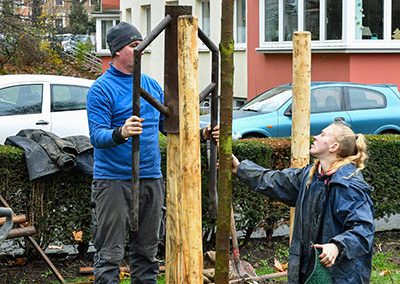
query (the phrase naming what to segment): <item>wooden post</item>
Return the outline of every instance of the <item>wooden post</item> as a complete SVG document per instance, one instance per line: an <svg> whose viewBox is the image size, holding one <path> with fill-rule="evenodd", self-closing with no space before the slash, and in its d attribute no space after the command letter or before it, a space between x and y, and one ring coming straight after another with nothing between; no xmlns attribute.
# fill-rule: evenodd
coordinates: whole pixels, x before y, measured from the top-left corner
<svg viewBox="0 0 400 284"><path fill-rule="evenodd" d="M26 222L26 215L14 215L12 219L13 219L13 224L21 224ZM6 218L5 217L1 217L0 220L0 226L4 224L6 222Z"/></svg>
<svg viewBox="0 0 400 284"><path fill-rule="evenodd" d="M293 86L292 111L292 128L291 151L291 167L296 168L301 168L305 166L309 163L310 131L310 96L311 74L311 32L295 32L293 36L293 76L292 80ZM295 210L294 208L290 208L290 241L291 243L293 231Z"/></svg>
<svg viewBox="0 0 400 284"><path fill-rule="evenodd" d="M180 16L178 20L178 78L179 100L179 134L168 134L167 139L168 143L167 150L167 204L166 269L166 283L182 284L193 283L203 284L202 235L201 187L199 109L198 96L199 92L198 79L197 18L190 16Z"/></svg>

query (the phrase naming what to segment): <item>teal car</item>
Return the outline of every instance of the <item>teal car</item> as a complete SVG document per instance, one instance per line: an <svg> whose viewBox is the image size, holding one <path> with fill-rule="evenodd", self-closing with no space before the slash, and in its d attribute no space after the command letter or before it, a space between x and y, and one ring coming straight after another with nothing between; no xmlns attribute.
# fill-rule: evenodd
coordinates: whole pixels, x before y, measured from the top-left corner
<svg viewBox="0 0 400 284"><path fill-rule="evenodd" d="M310 120L311 135L317 135L324 128L336 119L340 119L349 124L356 133L371 134L400 133L400 94L396 85L386 84L363 84L343 82L315 82L311 83L310 104L311 109ZM270 89L254 98L233 113L232 133L235 138L263 137L284 137L291 136L292 118L292 84L287 84ZM208 114L200 117L201 126L209 124L210 118Z"/></svg>

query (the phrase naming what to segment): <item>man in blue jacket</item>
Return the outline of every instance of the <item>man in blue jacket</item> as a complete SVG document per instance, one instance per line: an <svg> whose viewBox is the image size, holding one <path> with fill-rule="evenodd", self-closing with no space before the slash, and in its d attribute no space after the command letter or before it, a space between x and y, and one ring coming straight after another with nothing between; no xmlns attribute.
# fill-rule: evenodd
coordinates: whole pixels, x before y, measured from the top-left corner
<svg viewBox="0 0 400 284"><path fill-rule="evenodd" d="M110 29L107 35L107 40L112 56L112 61L109 68L102 76L98 78L89 90L87 101L87 109L91 142L94 147L94 173L92 187L92 225L94 243L96 250L94 266L95 283L119 283L119 266L123 259L126 235L129 230L129 210L131 202L131 177L132 169L131 144L130 137L140 134L139 207L139 230L130 234L130 266L132 283L156 283L158 271L158 262L156 258L159 238L159 233L164 197L164 188L160 164L160 154L158 137L163 125L163 116L145 100L141 99L140 117L132 116L132 98L134 49L142 40L141 34L133 25L122 22ZM142 73L140 86L162 104L164 100L163 90L155 80ZM212 131L208 128L201 132L203 138L209 139L211 135L218 139L218 130Z"/></svg>
<svg viewBox="0 0 400 284"><path fill-rule="evenodd" d="M313 268L312 245L316 248L321 250L319 257L320 262L328 269L331 275L332 283L349 283L356 284L369 283L371 271L374 230L373 205L370 196L371 188L365 181L361 173L367 156L365 138L362 134L355 135L351 129L342 122L335 122L323 130L319 135L315 136L309 153L316 158L313 165L300 169L287 169L280 171L275 171L263 168L247 160L240 162L233 156L232 171L252 189L296 208L293 236L289 252L288 282L293 284L298 283L305 283L310 277Z"/></svg>

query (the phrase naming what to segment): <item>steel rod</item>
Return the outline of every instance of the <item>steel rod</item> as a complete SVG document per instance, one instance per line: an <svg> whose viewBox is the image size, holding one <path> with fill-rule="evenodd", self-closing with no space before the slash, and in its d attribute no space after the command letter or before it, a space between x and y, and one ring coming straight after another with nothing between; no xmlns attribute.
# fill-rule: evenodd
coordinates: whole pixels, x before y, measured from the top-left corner
<svg viewBox="0 0 400 284"><path fill-rule="evenodd" d="M150 45L153 40L166 28L172 19L173 18L169 15L165 15L167 16L153 29L151 31L141 43L136 47L135 46L135 50L139 52L139 53L143 52L146 47Z"/></svg>
<svg viewBox="0 0 400 284"><path fill-rule="evenodd" d="M130 229L134 232L138 230L139 224L139 182L140 160L140 139L138 135L134 135L136 136L132 136L132 178L131 182L132 186L131 193L131 216L130 221L131 227ZM132 75L133 77L132 100L132 114L136 116L140 117L140 113L141 77L141 52L135 48L134 53L134 71Z"/></svg>
<svg viewBox="0 0 400 284"><path fill-rule="evenodd" d="M208 85L200 92L199 97L199 101L200 103L204 101L207 96L212 92L213 92L216 86L216 83L213 82Z"/></svg>
<svg viewBox="0 0 400 284"><path fill-rule="evenodd" d="M144 99L155 108L162 114L167 117L168 117L169 113L169 108L163 105L150 94L148 92L141 88L141 95L143 98Z"/></svg>

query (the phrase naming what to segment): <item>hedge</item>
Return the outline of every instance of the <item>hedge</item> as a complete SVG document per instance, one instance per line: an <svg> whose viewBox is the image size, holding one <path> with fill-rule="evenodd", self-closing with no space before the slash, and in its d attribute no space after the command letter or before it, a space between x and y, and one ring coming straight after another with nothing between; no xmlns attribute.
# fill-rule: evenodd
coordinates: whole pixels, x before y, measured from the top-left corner
<svg viewBox="0 0 400 284"><path fill-rule="evenodd" d="M44 248L51 242L60 241L66 244L74 243L72 232L82 230L86 244L90 239L90 192L91 178L83 176L79 171L63 172L33 182L29 182L26 169L23 150L9 146L0 145L0 193L9 203L16 214L26 214L29 220L36 228L38 233L34 237ZM375 216L379 218L393 214L400 213L400 197L398 183L398 179L400 175L400 136L392 135L367 136L370 158L364 171L365 178L374 188L372 195L375 206ZM249 190L242 184L238 180L234 179L233 199L236 216L240 216L237 221L237 227L245 232L248 238L255 228L263 228L269 237L276 227L283 222L287 222L289 214L288 207ZM266 167L281 169L290 166L290 139L252 139L235 141L233 145L233 151L239 159L250 159L257 163ZM214 228L213 222L208 214L208 174L205 145L202 146L202 158L203 222L205 230ZM165 177L166 165L166 139L161 139L160 144L163 162L162 167Z"/></svg>

